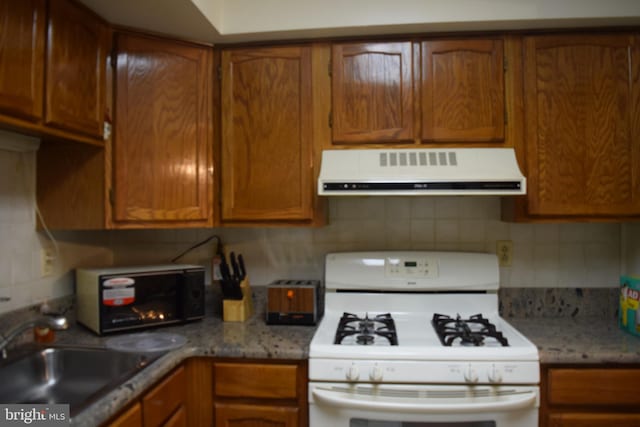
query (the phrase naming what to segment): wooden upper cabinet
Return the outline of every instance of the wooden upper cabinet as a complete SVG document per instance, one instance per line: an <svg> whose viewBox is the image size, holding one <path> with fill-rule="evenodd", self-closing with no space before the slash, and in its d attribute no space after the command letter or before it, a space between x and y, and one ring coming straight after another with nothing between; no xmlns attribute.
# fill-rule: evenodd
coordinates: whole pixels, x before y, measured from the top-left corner
<svg viewBox="0 0 640 427"><path fill-rule="evenodd" d="M504 119L505 115L503 44L502 39L471 39L469 40L452 40L426 41L422 43L422 65L421 86L422 108L422 140L426 142L499 142L505 139Z"/></svg>
<svg viewBox="0 0 640 427"><path fill-rule="evenodd" d="M105 118L105 94L106 90L105 71L108 43L108 26L90 11L67 0L56 0L49 2L46 83L45 124L54 126L100 138L103 134L103 125Z"/></svg>
<svg viewBox="0 0 640 427"><path fill-rule="evenodd" d="M407 41L391 43L341 43L332 45L332 86L333 104L332 113L333 143L413 142L415 136L414 125L414 97L413 93L414 75L414 63L412 43Z"/></svg>
<svg viewBox="0 0 640 427"><path fill-rule="evenodd" d="M524 87L526 134L526 153L528 177L528 214L544 216L622 216L640 213L640 145L637 140L640 135L640 53L636 37L627 34L601 35L586 34L527 37L524 43Z"/></svg>
<svg viewBox="0 0 640 427"><path fill-rule="evenodd" d="M313 141L312 58L311 46L291 46L224 50L222 56L222 221L236 221L311 220L313 216Z"/></svg>
<svg viewBox="0 0 640 427"><path fill-rule="evenodd" d="M117 61L116 78L115 133L113 148L111 214L114 227L165 227L203 226L212 225L211 155L212 151L212 52L209 47L182 43L164 39L124 33L116 37Z"/></svg>
<svg viewBox="0 0 640 427"><path fill-rule="evenodd" d="M42 116L42 105L44 73L45 23L45 0L0 0L0 113L16 116L29 120L39 120Z"/></svg>

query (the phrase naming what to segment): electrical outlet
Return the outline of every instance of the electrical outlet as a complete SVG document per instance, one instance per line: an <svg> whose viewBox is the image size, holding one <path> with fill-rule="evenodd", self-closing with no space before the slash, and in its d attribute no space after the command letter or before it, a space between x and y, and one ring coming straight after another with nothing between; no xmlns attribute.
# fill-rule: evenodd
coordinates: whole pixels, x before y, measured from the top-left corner
<svg viewBox="0 0 640 427"><path fill-rule="evenodd" d="M502 240L496 242L496 253L498 257L499 265L501 267L507 267L511 266L512 262L512 257L513 245L512 241L508 240Z"/></svg>
<svg viewBox="0 0 640 427"><path fill-rule="evenodd" d="M46 248L42 248L40 253L41 269L41 277L50 276L54 274L54 266L56 259L55 250L54 252L53 248L48 247Z"/></svg>

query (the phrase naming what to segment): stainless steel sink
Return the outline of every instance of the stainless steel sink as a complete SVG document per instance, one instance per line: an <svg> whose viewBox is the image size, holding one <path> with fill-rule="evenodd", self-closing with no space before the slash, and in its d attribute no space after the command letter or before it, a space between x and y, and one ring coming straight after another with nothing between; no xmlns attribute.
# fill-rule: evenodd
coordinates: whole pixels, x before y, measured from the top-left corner
<svg viewBox="0 0 640 427"><path fill-rule="evenodd" d="M89 404L116 387L155 360L160 354L146 355L148 354L121 352L103 348L71 347L49 347L45 348L34 348L16 352L15 356L0 364L0 403L65 403L70 405L71 417Z"/></svg>

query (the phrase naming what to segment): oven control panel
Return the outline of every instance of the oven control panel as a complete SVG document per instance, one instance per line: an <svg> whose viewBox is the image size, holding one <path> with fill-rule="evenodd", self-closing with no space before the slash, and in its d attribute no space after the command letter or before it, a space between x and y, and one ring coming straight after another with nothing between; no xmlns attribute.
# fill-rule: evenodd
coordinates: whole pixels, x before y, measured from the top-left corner
<svg viewBox="0 0 640 427"><path fill-rule="evenodd" d="M309 359L309 375L311 380L329 381L402 383L469 384L537 384L539 380L539 364L535 361L506 362L502 361L470 362L458 361L417 361L361 360L355 361L343 360Z"/></svg>
<svg viewBox="0 0 640 427"><path fill-rule="evenodd" d="M395 278L415 278L419 277L424 278L434 278L438 277L438 263L436 258L424 257L400 258L402 257L387 257L385 260L385 273L386 277Z"/></svg>

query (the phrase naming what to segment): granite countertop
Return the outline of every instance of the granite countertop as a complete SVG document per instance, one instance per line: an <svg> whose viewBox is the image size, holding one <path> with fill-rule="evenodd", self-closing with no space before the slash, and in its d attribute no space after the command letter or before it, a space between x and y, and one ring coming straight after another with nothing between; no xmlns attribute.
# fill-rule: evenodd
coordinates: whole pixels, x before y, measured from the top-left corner
<svg viewBox="0 0 640 427"><path fill-rule="evenodd" d="M164 327L152 331L181 334L187 338L187 342L183 347L169 352L155 361L136 375L73 417L71 424L75 426L89 426L94 427L103 423L178 365L190 357L221 357L256 359L302 360L308 358L309 343L316 328L312 326L300 326L266 325L264 307L265 288L254 287L255 314L244 322L223 322L221 311L221 302L218 295L208 296L207 311L204 319L183 325ZM103 346L109 337L99 337L82 326L73 326L69 330L58 333L56 343L62 345Z"/></svg>
<svg viewBox="0 0 640 427"><path fill-rule="evenodd" d="M190 357L230 357L234 358L303 360L308 358L309 344L315 331L314 326L292 326L266 325L264 318L266 287L253 287L255 314L245 322L222 322L220 294L209 294L205 319L184 325L160 328L156 331L183 334L188 342L181 348L170 352L158 359L145 369L72 418L72 424L78 426L96 426L107 420L174 368ZM640 363L640 338L619 330L613 311L592 308L585 302L587 297L600 301L608 299L609 291L570 293L558 298L558 291L551 291L553 298L547 293L518 291L515 297L506 293L501 295L501 312L504 318L512 324L538 347L541 363L591 364L608 363ZM57 344L103 346L108 337L99 337L81 326L73 326L70 330L58 333Z"/></svg>
<svg viewBox="0 0 640 427"><path fill-rule="evenodd" d="M632 335L623 331L619 328L615 319L605 319L601 317L590 316L574 318L508 318L507 320L538 347L541 363L634 363L640 363L640 337Z"/></svg>

